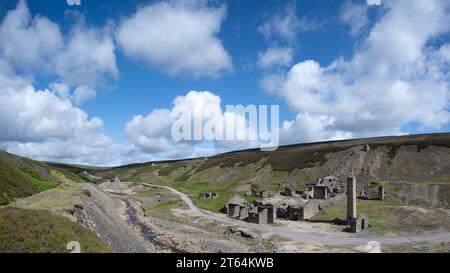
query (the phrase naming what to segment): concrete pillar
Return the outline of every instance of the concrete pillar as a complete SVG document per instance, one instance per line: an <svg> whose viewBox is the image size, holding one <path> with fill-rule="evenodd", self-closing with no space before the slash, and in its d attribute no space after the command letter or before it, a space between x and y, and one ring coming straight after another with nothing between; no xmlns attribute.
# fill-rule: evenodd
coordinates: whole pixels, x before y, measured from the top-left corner
<svg viewBox="0 0 450 273"><path fill-rule="evenodd" d="M383 199L384 201L385 197L384 186L379 186L378 189L378 199L382 201Z"/></svg>
<svg viewBox="0 0 450 273"><path fill-rule="evenodd" d="M356 179L353 177L348 177L347 182L347 223L349 223L352 219L356 219L357 217L356 204Z"/></svg>

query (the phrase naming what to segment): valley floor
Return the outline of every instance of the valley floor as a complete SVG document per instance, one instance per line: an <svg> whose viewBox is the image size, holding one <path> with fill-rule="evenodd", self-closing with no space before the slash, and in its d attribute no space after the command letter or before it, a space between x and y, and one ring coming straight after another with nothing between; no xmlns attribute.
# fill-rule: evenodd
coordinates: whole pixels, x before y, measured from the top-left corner
<svg viewBox="0 0 450 273"><path fill-rule="evenodd" d="M206 211L197 207L188 196L172 188L140 183L116 183L106 182L99 185L84 183L67 183L61 186L15 202L10 205L25 208L40 208L49 209L68 217L86 227L91 229L116 252L369 252L373 251L390 252L450 252L450 230L436 230L432 232L411 233L379 236L368 232L357 234L343 233L343 227L332 223L277 220L273 225L258 225L231 219L222 214Z"/></svg>

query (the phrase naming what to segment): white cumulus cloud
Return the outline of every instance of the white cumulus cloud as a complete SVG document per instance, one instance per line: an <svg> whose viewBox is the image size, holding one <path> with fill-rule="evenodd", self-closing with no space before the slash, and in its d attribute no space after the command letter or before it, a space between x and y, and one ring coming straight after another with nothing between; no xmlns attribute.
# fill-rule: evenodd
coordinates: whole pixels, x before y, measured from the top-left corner
<svg viewBox="0 0 450 273"><path fill-rule="evenodd" d="M221 41L217 36L226 14L225 6L217 7L210 7L201 2L196 3L192 1L185 2L181 1L172 1L170 2L157 2L138 9L136 13L122 22L117 32L117 39L126 54L138 60L142 60L149 65L171 75L187 74L196 77L206 76L217 77L232 70L231 58L224 48Z"/></svg>
<svg viewBox="0 0 450 273"><path fill-rule="evenodd" d="M50 90L37 90L23 78L16 76L5 76L0 72L0 146L10 152L21 155L43 160L64 161L91 164L107 164L115 160L111 150L112 139L103 133L103 121L97 117L89 118L85 112L72 104L70 100L62 98Z"/></svg>
<svg viewBox="0 0 450 273"><path fill-rule="evenodd" d="M54 70L59 76L62 81L73 86L87 85L93 87L98 85L104 83L104 78L111 77L115 78L118 74L118 69L116 65L115 52L115 47L112 38L107 29L89 27L81 25L75 25L72 29L67 39L64 49L57 54L54 59Z"/></svg>
<svg viewBox="0 0 450 273"><path fill-rule="evenodd" d="M267 78L262 86L284 98L293 111L298 113L295 120L284 122L284 141L295 142L307 140L318 140L348 137L355 137L404 133L404 127L411 123L419 124L422 129L439 129L450 121L450 114L448 110L450 91L448 84L449 76L449 63L442 57L447 55L447 45L439 46L429 46L430 41L450 31L450 16L446 12L449 2L440 0L426 1L412 1L401 0L386 3L387 11L374 26L365 41L355 51L352 58L348 60L338 58L331 65L323 66L312 59L295 64L286 75L278 75Z"/></svg>
<svg viewBox="0 0 450 273"><path fill-rule="evenodd" d="M125 129L126 134L131 143L128 147L128 157L140 160L144 158L148 160L190 157L212 155L220 152L252 147L259 147L259 142L248 139L246 133L249 129L246 117L235 112L230 112L222 109L221 104L221 98L217 95L208 91L190 91L185 95L176 97L173 101L173 106L170 110L165 108L152 110L147 116L138 115L128 122ZM203 130L204 126L213 116L217 118L216 128L227 128L231 127L236 128L238 123L244 124L246 130L235 130L235 138L231 140L226 140L226 129L222 132L223 139L211 139L210 144L205 144L207 141L205 133ZM171 133L172 125L178 120L183 120L191 124L191 136L193 140L186 140L176 141ZM180 107L188 110L191 116L177 117L176 115L177 111ZM195 128L196 121L199 121L200 127L200 140L194 140ZM238 134L243 140L236 140Z"/></svg>
<svg viewBox="0 0 450 273"><path fill-rule="evenodd" d="M26 70L42 69L51 58L60 51L63 45L63 38L59 26L45 17L37 16L33 18L27 7L26 2L22 0L17 3L16 9L8 11L0 25L0 52L3 57L3 59L20 68Z"/></svg>
<svg viewBox="0 0 450 273"><path fill-rule="evenodd" d="M108 27L90 27L85 24L83 17L79 17L77 22L66 36L61 31L59 25L42 16L37 15L33 17L28 8L25 0L20 0L14 9L9 11L0 24L0 58L9 64L11 68L23 71L32 76L41 75L57 76L59 80L58 84L67 85L68 93L81 87L95 92L97 86L105 84L105 79L115 78L118 74L115 56L115 46ZM79 94L75 94L70 98L80 98ZM88 97L84 91L84 98ZM78 99L77 103L82 102Z"/></svg>

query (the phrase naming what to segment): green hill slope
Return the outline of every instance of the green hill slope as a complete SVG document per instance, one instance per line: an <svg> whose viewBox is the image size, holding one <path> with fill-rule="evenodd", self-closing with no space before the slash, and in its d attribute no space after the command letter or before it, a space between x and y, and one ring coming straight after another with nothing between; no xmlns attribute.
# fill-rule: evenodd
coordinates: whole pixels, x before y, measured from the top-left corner
<svg viewBox="0 0 450 273"><path fill-rule="evenodd" d="M28 196L47 189L55 187L58 183L58 179L52 176L49 169L46 169L46 165L38 162L23 158L3 152L0 152L0 205L5 205L12 201L16 198Z"/></svg>
<svg viewBox="0 0 450 273"><path fill-rule="evenodd" d="M99 238L94 232L84 228L64 217L55 215L48 211L42 210L34 210L14 208L4 208L0 210L0 252L19 253L60 253L69 252L66 247L68 242L75 241L80 242L81 252L111 252L110 248L104 243Z"/></svg>
<svg viewBox="0 0 450 273"><path fill-rule="evenodd" d="M4 205L10 202L15 198L21 197L25 197L39 192L38 186L32 183L31 179L19 170L4 160L0 159L0 205Z"/></svg>

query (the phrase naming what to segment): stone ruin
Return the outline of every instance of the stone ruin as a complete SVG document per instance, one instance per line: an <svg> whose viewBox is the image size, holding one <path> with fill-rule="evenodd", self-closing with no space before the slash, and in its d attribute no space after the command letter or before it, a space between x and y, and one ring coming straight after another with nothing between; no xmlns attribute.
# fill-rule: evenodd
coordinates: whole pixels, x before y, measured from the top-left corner
<svg viewBox="0 0 450 273"><path fill-rule="evenodd" d="M369 195L366 191L364 187L361 187L361 189L360 193L357 197L357 199L364 200L378 200L382 201L385 200L385 193L384 186L380 185L379 187L378 185L378 192L376 196L374 198L372 193L372 195Z"/></svg>
<svg viewBox="0 0 450 273"><path fill-rule="evenodd" d="M302 221L310 219L322 209L328 206L328 202L324 200L311 200L293 199L288 202L284 202L280 200L276 202L262 202L254 201L250 204L247 204L244 200L239 197L234 197L228 201L227 205L228 215L229 217L254 223L262 224L269 223L273 223L275 218L296 221Z"/></svg>
<svg viewBox="0 0 450 273"><path fill-rule="evenodd" d="M353 233L357 233L360 232L368 227L368 219L366 215L365 214L361 214L355 219L351 219L349 224L349 231Z"/></svg>
<svg viewBox="0 0 450 273"><path fill-rule="evenodd" d="M365 187L361 187L360 195L356 198L363 200L368 200L369 198L368 194L367 196L364 188Z"/></svg>
<svg viewBox="0 0 450 273"><path fill-rule="evenodd" d="M327 199L331 196L331 192L329 187L324 185L316 185L314 186L313 187L313 198L316 199Z"/></svg>
<svg viewBox="0 0 450 273"><path fill-rule="evenodd" d="M338 186L338 182L339 180L337 177L333 176L326 176L326 177L318 179L317 182L312 185L312 195L314 199L328 199L336 195L336 194L341 192L341 190Z"/></svg>
<svg viewBox="0 0 450 273"><path fill-rule="evenodd" d="M269 205L261 205L250 208L248 216L247 221L252 223L261 224L273 223L274 217L273 207Z"/></svg>
<svg viewBox="0 0 450 273"><path fill-rule="evenodd" d="M237 195L236 195L228 201L226 206L227 210L227 213L229 217L240 220L244 220L248 218L248 215L249 209L247 201L246 201Z"/></svg>
<svg viewBox="0 0 450 273"><path fill-rule="evenodd" d="M254 204L249 204L242 198L236 195L228 201L226 206L228 216L235 219L247 221L248 222L260 224L273 223L274 215L273 206L267 204L263 204L258 202L254 202Z"/></svg>
<svg viewBox="0 0 450 273"><path fill-rule="evenodd" d="M338 184L339 179L334 176L328 176L318 179L314 182L306 184L306 188L302 190L296 190L295 188L296 182L281 182L281 185L284 185L283 190L278 193L282 196L291 197L300 197L307 200L310 199L328 199L335 196L337 194L343 192L343 188Z"/></svg>
<svg viewBox="0 0 450 273"><path fill-rule="evenodd" d="M271 197L275 195L272 191L258 191L252 186L250 190L245 193L246 196L253 197L258 197L267 198Z"/></svg>
<svg viewBox="0 0 450 273"><path fill-rule="evenodd" d="M287 213L288 213L287 218L288 220L297 221L303 221L311 218L315 215L320 211L320 207L316 201L312 200L309 201L303 204L299 205L288 206Z"/></svg>
<svg viewBox="0 0 450 273"><path fill-rule="evenodd" d="M367 228L369 223L367 215L362 214L357 216L356 199L356 179L353 177L349 177L347 180L347 226L349 227L349 231L356 233L361 231Z"/></svg>
<svg viewBox="0 0 450 273"><path fill-rule="evenodd" d="M253 204L248 204L246 200L236 195L227 202L226 207L228 216L232 218L258 224L274 223L274 218L284 218L289 220L298 221L308 220L318 213L320 210L329 205L329 202L322 199L327 199L333 196L337 193L340 193L340 189L336 186L337 178L330 176L319 180L313 186L311 191L315 199L311 200L299 199L295 202L285 203L265 203L254 201ZM356 179L353 177L348 177L347 182L347 217L346 222L348 227L348 231L356 233L368 228L369 222L367 215L363 214L357 214L356 201L357 196L356 191ZM384 187L379 185L378 192L378 200L384 200ZM285 187L284 191L280 193L293 195L293 190L289 187ZM315 193L314 187L325 190L323 192ZM291 201L295 201L293 197ZM295 196L298 198L301 196Z"/></svg>
<svg viewBox="0 0 450 273"><path fill-rule="evenodd" d="M282 196L290 198L268 200L264 203L255 201L249 205L244 199L237 195L232 198L227 202L226 207L228 216L232 218L260 224L269 223L273 223L275 218L279 218L296 221L302 221L310 219L322 209L329 205L329 199L335 196L339 193L343 193L343 187L338 184L339 179L334 176L326 176L319 179L314 183L310 184L303 190L295 190L296 182L289 181L281 182L284 187L279 193ZM249 191L245 193L246 196L259 197L270 197L274 196L274 192L264 191L259 191L252 185Z"/></svg>
<svg viewBox="0 0 450 273"><path fill-rule="evenodd" d="M214 199L218 197L218 194L215 192L201 192L200 194L199 192L199 197L197 197L201 200L212 199Z"/></svg>
<svg viewBox="0 0 450 273"><path fill-rule="evenodd" d="M319 179L314 183L302 190L295 190L296 182L290 181L280 182L284 186L283 190L279 192L279 195L290 198L286 199L266 201L265 203L257 202L250 204L237 195L228 201L226 205L229 217L255 223L273 223L273 219L279 218L297 221L310 219L315 215L323 208L328 206L328 199L343 191L337 185L338 179L334 176L327 176ZM268 191L259 191L252 185L249 191L245 193L246 196L259 197L273 197L275 193Z"/></svg>

